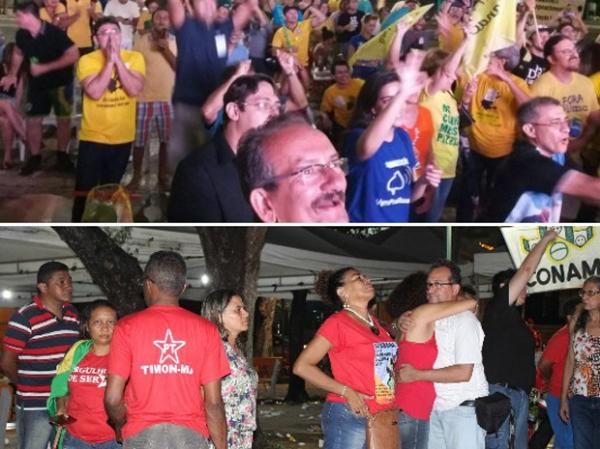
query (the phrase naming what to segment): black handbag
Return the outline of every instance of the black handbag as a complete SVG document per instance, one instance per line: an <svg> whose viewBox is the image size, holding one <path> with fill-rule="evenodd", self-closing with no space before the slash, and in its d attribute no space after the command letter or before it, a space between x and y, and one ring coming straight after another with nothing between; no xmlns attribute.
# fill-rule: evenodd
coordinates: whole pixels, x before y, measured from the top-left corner
<svg viewBox="0 0 600 449"><path fill-rule="evenodd" d="M506 395L496 392L490 395L478 398L475 401L475 409L478 425L490 434L496 433L500 428L502 424L511 414L512 409L510 400Z"/></svg>

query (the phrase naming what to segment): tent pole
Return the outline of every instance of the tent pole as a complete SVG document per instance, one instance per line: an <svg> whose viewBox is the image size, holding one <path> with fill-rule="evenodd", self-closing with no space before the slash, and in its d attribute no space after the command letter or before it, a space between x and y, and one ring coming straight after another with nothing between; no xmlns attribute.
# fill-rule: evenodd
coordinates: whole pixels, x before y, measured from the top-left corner
<svg viewBox="0 0 600 449"><path fill-rule="evenodd" d="M448 260L452 260L452 226L447 226L446 229L446 259Z"/></svg>

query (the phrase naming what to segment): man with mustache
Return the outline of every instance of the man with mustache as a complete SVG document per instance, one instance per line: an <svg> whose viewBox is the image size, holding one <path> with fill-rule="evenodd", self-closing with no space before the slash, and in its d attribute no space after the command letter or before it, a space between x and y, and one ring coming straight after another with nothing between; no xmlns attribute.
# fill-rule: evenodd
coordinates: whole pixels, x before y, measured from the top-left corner
<svg viewBox="0 0 600 449"><path fill-rule="evenodd" d="M250 132L245 135L238 150L237 161L243 189L256 215L264 222L348 222L348 217L345 207L346 180L342 168L342 160L325 134L311 127L302 116L285 114L273 120L263 127Z"/></svg>
<svg viewBox="0 0 600 449"><path fill-rule="evenodd" d="M593 149L587 153L584 149L595 135L600 118L600 107L595 92L593 84L587 77L578 73L580 62L580 58L575 43L570 39L560 35L550 37L544 47L544 55L550 64L550 70L541 76L532 86L532 91L535 96L549 96L559 101L566 112L569 125L569 136L571 140L568 148L570 153L582 151L583 163L583 168L586 173L591 174L595 172L594 154L597 150ZM580 203L568 198L563 207L563 220L575 221ZM581 161L577 157L574 161L576 165L581 167Z"/></svg>

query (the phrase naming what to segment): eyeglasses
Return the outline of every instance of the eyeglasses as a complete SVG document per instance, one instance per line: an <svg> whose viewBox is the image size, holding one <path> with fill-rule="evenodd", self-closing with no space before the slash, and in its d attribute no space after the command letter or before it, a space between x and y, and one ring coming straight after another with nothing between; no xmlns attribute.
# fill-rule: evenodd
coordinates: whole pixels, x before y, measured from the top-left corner
<svg viewBox="0 0 600 449"><path fill-rule="evenodd" d="M111 29L107 29L97 32L97 35L101 36L108 35L119 34L120 32L121 31L113 28L109 28Z"/></svg>
<svg viewBox="0 0 600 449"><path fill-rule="evenodd" d="M574 54L578 55L578 53L576 49L565 49L561 50L556 50L556 53L558 53L563 55L567 55Z"/></svg>
<svg viewBox="0 0 600 449"><path fill-rule="evenodd" d="M552 121L548 123L530 122L530 124L538 126L546 126L562 128L570 128L570 124L568 119L563 119L565 120L558 120Z"/></svg>
<svg viewBox="0 0 600 449"><path fill-rule="evenodd" d="M427 282L426 285L427 288L438 288L442 286L451 285L455 284L454 282L450 281L443 282L435 281L433 282Z"/></svg>
<svg viewBox="0 0 600 449"><path fill-rule="evenodd" d="M600 294L600 290L585 290L583 289L578 292L579 297L583 298L586 296L595 296L599 294Z"/></svg>
<svg viewBox="0 0 600 449"><path fill-rule="evenodd" d="M301 180L304 184L308 184L322 175L325 170L340 170L344 171L343 167L346 165L346 158L337 158L326 163L320 163L312 164L294 171L288 174L274 176L262 183L261 187L271 184L276 184L279 182L288 178L296 178Z"/></svg>
<svg viewBox="0 0 600 449"><path fill-rule="evenodd" d="M273 110L277 110L278 112L281 108L281 102L278 101L272 102L265 100L258 100L260 101L252 102L246 102L238 103L245 106L251 106L256 108L262 111Z"/></svg>

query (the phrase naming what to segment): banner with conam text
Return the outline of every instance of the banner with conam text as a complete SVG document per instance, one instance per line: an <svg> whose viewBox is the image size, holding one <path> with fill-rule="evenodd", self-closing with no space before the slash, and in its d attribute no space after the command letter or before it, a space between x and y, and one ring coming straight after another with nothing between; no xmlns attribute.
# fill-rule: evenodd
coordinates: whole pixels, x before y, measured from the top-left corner
<svg viewBox="0 0 600 449"><path fill-rule="evenodd" d="M580 16L585 4L585 0L536 0L536 15L539 23L542 24L548 25L552 24L565 9L570 6L568 14L573 13L579 14Z"/></svg>
<svg viewBox="0 0 600 449"><path fill-rule="evenodd" d="M558 234L557 238L549 244L535 273L528 282L528 293L536 293L557 290L581 288L585 279L591 276L600 276L600 226L568 226L538 227L520 226L500 229L502 233L515 267L519 267L525 258L548 229L554 229Z"/></svg>

